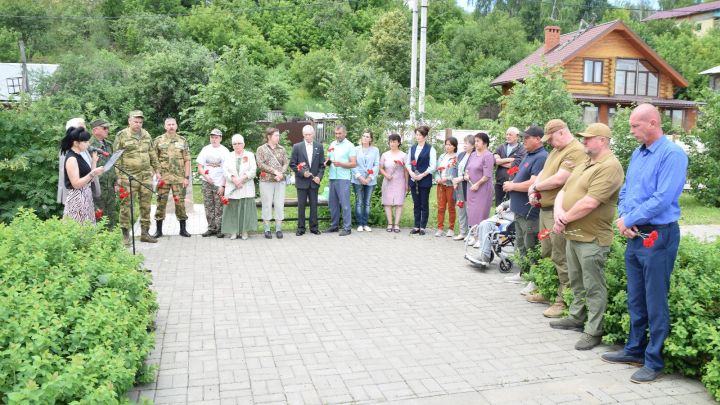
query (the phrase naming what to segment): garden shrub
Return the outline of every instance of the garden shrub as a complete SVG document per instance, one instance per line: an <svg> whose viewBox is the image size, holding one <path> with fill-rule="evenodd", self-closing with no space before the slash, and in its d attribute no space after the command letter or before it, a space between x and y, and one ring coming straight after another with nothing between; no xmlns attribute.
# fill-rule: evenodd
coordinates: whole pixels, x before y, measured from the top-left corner
<svg viewBox="0 0 720 405"><path fill-rule="evenodd" d="M9 225L0 224L0 325L0 403L121 403L128 402L124 394L137 382L146 382L151 372L143 362L154 347L154 334L150 331L157 307L155 294L149 289L150 279L142 270L142 257L131 255L124 247L119 232L106 232L104 226L81 225L74 221L54 218L43 222L31 211L22 209Z"/></svg>
<svg viewBox="0 0 720 405"><path fill-rule="evenodd" d="M664 349L665 370L700 379L714 398L720 401L720 240L710 243L701 242L691 236L684 236L681 240L675 267L671 277L669 300L671 327ZM626 276L624 260L626 240L616 232L606 265L605 272L608 289L608 303L603 322L604 335L603 342L607 344L624 344L629 334L630 321L627 309ZM540 293L547 297L554 297L558 282L554 266L549 258L537 259L539 255L537 246L522 261L535 260L527 279L536 283ZM570 289L566 289L565 302L569 307L573 296Z"/></svg>

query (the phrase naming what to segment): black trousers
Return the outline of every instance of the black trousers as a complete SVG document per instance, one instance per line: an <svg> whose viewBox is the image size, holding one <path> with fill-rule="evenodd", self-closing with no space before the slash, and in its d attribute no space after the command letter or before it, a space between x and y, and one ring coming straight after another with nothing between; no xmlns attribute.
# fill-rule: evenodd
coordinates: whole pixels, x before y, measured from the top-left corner
<svg viewBox="0 0 720 405"><path fill-rule="evenodd" d="M319 188L312 188L305 189L297 189L298 205L298 222L297 229L304 231L305 229L305 219L306 215L305 210L306 205L309 200L310 212L310 230L313 231L318 230L318 194Z"/></svg>
<svg viewBox="0 0 720 405"><path fill-rule="evenodd" d="M497 206L501 204L506 198L506 194L503 190L503 185L501 184L496 184L494 185L495 193L495 205Z"/></svg>
<svg viewBox="0 0 720 405"><path fill-rule="evenodd" d="M414 228L426 228L427 226L429 215L429 196L431 188L425 188L412 185L410 188L413 201L414 215Z"/></svg>

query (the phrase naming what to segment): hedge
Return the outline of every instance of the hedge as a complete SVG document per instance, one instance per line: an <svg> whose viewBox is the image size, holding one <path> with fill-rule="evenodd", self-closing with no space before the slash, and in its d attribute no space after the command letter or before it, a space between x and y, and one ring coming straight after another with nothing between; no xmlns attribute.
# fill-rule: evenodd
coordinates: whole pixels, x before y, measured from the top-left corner
<svg viewBox="0 0 720 405"><path fill-rule="evenodd" d="M9 225L0 224L0 355L0 403L126 403L126 392L136 383L151 381L153 372L146 367L144 361L154 347L153 321L158 307L155 294L149 289L150 277L142 271L142 258L130 255L124 247L119 232L106 232L103 226L80 225L74 221L54 218L43 222L31 211L21 210Z"/></svg>
<svg viewBox="0 0 720 405"><path fill-rule="evenodd" d="M664 346L665 370L700 379L715 400L720 400L720 239L713 242L702 242L691 236L683 236L681 240L674 270L672 274L669 301L671 329ZM626 277L624 259L626 240L616 233L606 266L605 272L608 288L608 304L603 323L604 335L603 342L607 344L624 344L629 334L630 323L627 308ZM528 255L526 259L520 259L521 265L530 267L530 272L526 277L537 284L539 292L548 297L554 297L557 290L558 280L554 266L549 258L540 258L537 246ZM568 307L572 299L572 291L567 288L564 298Z"/></svg>

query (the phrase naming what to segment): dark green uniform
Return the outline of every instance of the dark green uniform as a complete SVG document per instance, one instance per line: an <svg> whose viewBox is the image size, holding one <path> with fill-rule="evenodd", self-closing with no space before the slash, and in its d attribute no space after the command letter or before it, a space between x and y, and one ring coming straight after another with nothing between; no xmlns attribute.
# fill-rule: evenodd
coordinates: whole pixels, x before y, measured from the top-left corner
<svg viewBox="0 0 720 405"><path fill-rule="evenodd" d="M170 190L172 190L173 197L178 197L180 201L175 204L176 215L178 220L186 220L188 217L186 213L184 203L186 190L183 186L183 182L186 177L185 166L190 160L189 146L185 139L177 134L173 135L166 133L154 140L153 147L153 152L156 154L160 175L166 184L162 187L158 187L158 203L155 217L156 221L164 220L165 216L165 212Z"/></svg>
<svg viewBox="0 0 720 405"><path fill-rule="evenodd" d="M113 146L115 150L125 149L117 164L121 168L132 175L136 180L133 184L133 195L138 197L140 209L140 221L142 229L146 232L149 228L152 192L147 189L138 185L138 180L144 185L151 188L153 175L157 167L157 156L152 150L152 140L147 130L141 129L140 133L132 134L128 127L118 132ZM120 223L123 228L130 229L130 197L121 201L120 218ZM127 175L117 170L116 173L122 187L129 192L130 184Z"/></svg>
<svg viewBox="0 0 720 405"><path fill-rule="evenodd" d="M103 215L108 219L107 223L108 229L114 228L118 222L117 201L114 188L117 178L116 174L114 170L110 170L99 177L101 194L99 198L94 198L95 208L103 210ZM107 157L100 155L96 166L104 166L114 150L112 145L107 139L101 142L95 136L91 137L90 145L96 148L103 150L109 154Z"/></svg>

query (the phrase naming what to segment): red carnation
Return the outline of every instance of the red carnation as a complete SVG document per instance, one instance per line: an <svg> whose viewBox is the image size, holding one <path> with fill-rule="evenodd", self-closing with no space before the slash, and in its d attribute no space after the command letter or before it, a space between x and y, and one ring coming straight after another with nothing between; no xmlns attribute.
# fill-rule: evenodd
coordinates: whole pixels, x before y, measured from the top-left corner
<svg viewBox="0 0 720 405"><path fill-rule="evenodd" d="M157 185L159 189L160 188L163 188L166 184L164 180L160 180Z"/></svg>
<svg viewBox="0 0 720 405"><path fill-rule="evenodd" d="M643 246L646 248L651 248L654 246L655 240L649 237L644 239L643 240Z"/></svg>
<svg viewBox="0 0 720 405"><path fill-rule="evenodd" d="M551 234L551 230L546 228L540 231L537 236L539 240L543 240L547 239L550 235Z"/></svg>
<svg viewBox="0 0 720 405"><path fill-rule="evenodd" d="M656 230L654 230L648 235L648 239L653 240L651 241L656 241L658 238L658 234Z"/></svg>
<svg viewBox="0 0 720 405"><path fill-rule="evenodd" d="M266 177L267 175L267 173L263 171L261 171L260 176L262 177Z"/></svg>
<svg viewBox="0 0 720 405"><path fill-rule="evenodd" d="M301 162L297 164L297 169L298 171L302 171L304 169L305 163L303 162Z"/></svg>
<svg viewBox="0 0 720 405"><path fill-rule="evenodd" d="M209 170L207 168L204 172L205 175L208 175L209 174Z"/></svg>
<svg viewBox="0 0 720 405"><path fill-rule="evenodd" d="M411 163L412 166L416 166L417 162L416 160L412 160Z"/></svg>
<svg viewBox="0 0 720 405"><path fill-rule="evenodd" d="M96 220L99 220L103 215L103 210L101 209L97 209L95 212L95 216Z"/></svg>
<svg viewBox="0 0 720 405"><path fill-rule="evenodd" d="M173 196L173 197L175 204L178 204L180 201L179 197L177 196Z"/></svg>
<svg viewBox="0 0 720 405"><path fill-rule="evenodd" d="M124 193L126 190L121 186L119 186L118 191L120 193Z"/></svg>
<svg viewBox="0 0 720 405"><path fill-rule="evenodd" d="M403 165L403 162L400 160L396 160L393 162L399 165Z"/></svg>
<svg viewBox="0 0 720 405"><path fill-rule="evenodd" d="M464 201L458 201L456 205L460 208L464 208Z"/></svg>
<svg viewBox="0 0 720 405"><path fill-rule="evenodd" d="M374 174L374 173L373 169L368 169L367 172L369 174Z"/></svg>
<svg viewBox="0 0 720 405"><path fill-rule="evenodd" d="M224 205L228 205L229 203L229 199L223 196L221 198L221 203Z"/></svg>
<svg viewBox="0 0 720 405"><path fill-rule="evenodd" d="M441 172L445 170L445 167L438 167L438 168L437 170Z"/></svg>
<svg viewBox="0 0 720 405"><path fill-rule="evenodd" d="M511 176L517 174L519 171L519 167L517 166L513 166L508 170L507 174Z"/></svg>
<svg viewBox="0 0 720 405"><path fill-rule="evenodd" d="M532 197L538 201L537 203L531 203L531 206L534 207L539 208L542 206L540 202L539 202L541 199L541 194L538 192L536 192L532 194Z"/></svg>
<svg viewBox="0 0 720 405"><path fill-rule="evenodd" d="M129 198L129 193L125 191L123 192L121 192L119 196L121 200L123 200L127 198L128 196Z"/></svg>

